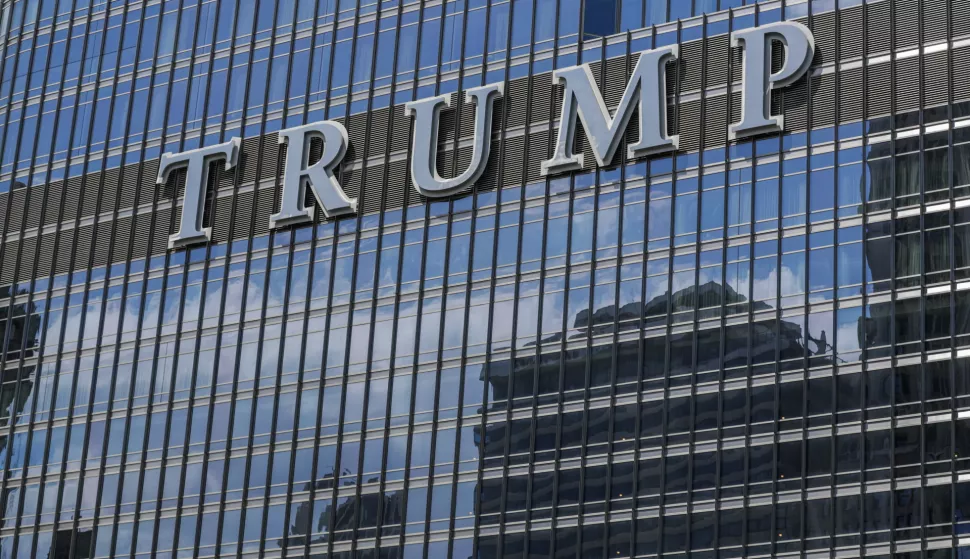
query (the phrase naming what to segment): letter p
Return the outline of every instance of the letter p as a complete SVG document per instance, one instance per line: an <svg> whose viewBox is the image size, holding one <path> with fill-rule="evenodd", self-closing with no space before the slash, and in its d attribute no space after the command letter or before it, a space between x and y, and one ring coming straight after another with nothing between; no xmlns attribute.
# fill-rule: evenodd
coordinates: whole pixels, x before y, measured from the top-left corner
<svg viewBox="0 0 970 559"><path fill-rule="evenodd" d="M782 131L784 126L784 116L770 116L771 91L791 84L801 78L808 70L813 59L815 47L813 33L805 26L796 22L781 22L732 33L732 46L743 46L744 52L742 79L742 109L741 122L730 126L728 138L732 140L752 135ZM786 56L783 66L778 72L772 73L772 43L775 39L783 44Z"/></svg>

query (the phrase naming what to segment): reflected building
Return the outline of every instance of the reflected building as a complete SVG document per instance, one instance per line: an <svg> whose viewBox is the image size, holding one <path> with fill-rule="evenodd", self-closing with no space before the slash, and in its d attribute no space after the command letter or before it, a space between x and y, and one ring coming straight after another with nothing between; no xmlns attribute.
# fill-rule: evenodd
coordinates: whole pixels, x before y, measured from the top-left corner
<svg viewBox="0 0 970 559"><path fill-rule="evenodd" d="M466 0L187 0L156 2L0 1L0 470L0 559L207 558L447 559L837 557L964 559L970 554L970 92L970 5L963 0ZM582 115L570 147L584 159L567 172L546 173L562 125L564 89L553 72L584 64L608 111L618 110L641 53L677 45L677 61L663 64L666 116L654 131L677 150L630 158L641 124L637 107L613 156L599 164ZM808 72L771 94L769 116L784 116L781 131L739 138L730 131L742 120L745 57L731 35L791 20L810 28L816 47ZM293 128L326 121L347 131L343 159L328 168L354 206L328 216L314 186L298 183L310 220L286 215L284 188ZM444 197L425 198L414 184L415 141L428 135L405 105L445 95L452 101L438 116L433 180L446 185L474 161L476 138L491 140L481 175ZM478 107L463 102L465 91L498 83L488 135L474 135ZM170 156L229 143L193 170L159 168ZM333 155L315 135L304 146L306 174ZM179 237L197 196L197 236ZM790 62L770 43L776 74Z"/></svg>

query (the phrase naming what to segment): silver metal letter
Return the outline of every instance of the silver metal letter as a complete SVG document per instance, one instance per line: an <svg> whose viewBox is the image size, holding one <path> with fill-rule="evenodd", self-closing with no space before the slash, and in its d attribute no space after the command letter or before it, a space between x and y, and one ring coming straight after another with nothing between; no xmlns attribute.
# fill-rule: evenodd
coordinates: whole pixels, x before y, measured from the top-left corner
<svg viewBox="0 0 970 559"><path fill-rule="evenodd" d="M504 94L504 83L499 83L466 90L466 102L477 105L474 134L472 160L468 168L460 175L450 179L443 178L437 173L436 158L440 112L443 107L451 107L451 94L446 94L405 104L406 115L414 115L415 128L412 133L413 139L411 174L415 189L424 196L431 198L446 197L461 191L474 184L484 172L488 160L491 136L491 126L494 99Z"/></svg>
<svg viewBox="0 0 970 559"><path fill-rule="evenodd" d="M636 143L628 146L628 157L633 158L678 149L679 136L667 136L665 67L668 61L679 58L678 46L671 46L642 52L613 119L598 90L588 64L557 70L553 74L553 82L565 84L561 121L553 158L541 163L541 174L548 175L582 168L584 161L583 154L572 154L577 118L581 120L598 164L602 167L612 160L635 108L639 107L640 138Z"/></svg>
<svg viewBox="0 0 970 559"><path fill-rule="evenodd" d="M236 164L241 143L240 138L236 137L228 142L176 154L166 153L160 157L157 185L166 183L171 172L182 167L187 167L183 205L179 231L169 237L169 249L178 248L193 244L209 242L211 229L202 227L206 190L205 183L208 166L213 160L226 159L225 170L233 168Z"/></svg>
<svg viewBox="0 0 970 559"><path fill-rule="evenodd" d="M813 34L807 27L797 22L781 22L732 33L732 46L743 46L744 52L743 64L742 107L741 122L730 126L729 140L752 135L781 131L784 127L784 116L770 116L771 90L792 84L807 72L814 56L815 46ZM772 40L780 41L784 46L786 56L782 69L772 74L771 63Z"/></svg>
<svg viewBox="0 0 970 559"><path fill-rule="evenodd" d="M270 229L312 221L314 217L314 207L304 207L306 187L309 186L325 216L329 217L357 213L357 200L347 197L333 172L344 158L349 143L348 134L344 126L335 121L324 121L279 131L279 144L288 144L284 172L280 211L270 217ZM309 167L309 152L311 138L320 138L323 143L323 154L318 162Z"/></svg>

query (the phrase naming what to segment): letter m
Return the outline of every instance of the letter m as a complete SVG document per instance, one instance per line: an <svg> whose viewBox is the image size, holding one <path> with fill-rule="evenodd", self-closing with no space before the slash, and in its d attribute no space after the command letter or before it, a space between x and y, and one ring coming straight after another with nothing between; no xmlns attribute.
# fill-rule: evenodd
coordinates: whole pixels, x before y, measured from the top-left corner
<svg viewBox="0 0 970 559"><path fill-rule="evenodd" d="M582 168L584 164L583 154L573 154L577 119L581 121L599 167L608 164L613 158L635 109L639 108L640 137L636 143L628 146L628 157L634 158L678 149L679 136L667 136L666 109L666 88L665 69L667 62L678 58L679 53L677 45L642 52L614 116L611 117L587 64L558 70L553 73L553 83L563 83L564 89L561 123L553 157L541 163L541 174L550 175Z"/></svg>

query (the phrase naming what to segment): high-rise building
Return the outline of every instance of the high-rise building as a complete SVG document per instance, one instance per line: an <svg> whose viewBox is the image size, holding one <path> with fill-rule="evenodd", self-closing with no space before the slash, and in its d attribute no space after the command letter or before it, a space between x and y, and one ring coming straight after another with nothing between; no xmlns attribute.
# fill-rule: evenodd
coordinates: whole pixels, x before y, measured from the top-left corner
<svg viewBox="0 0 970 559"><path fill-rule="evenodd" d="M964 559L970 557L970 0L312 0L4 0L0 16L0 559L65 558L311 557L336 559L872 557L882 559Z"/></svg>

